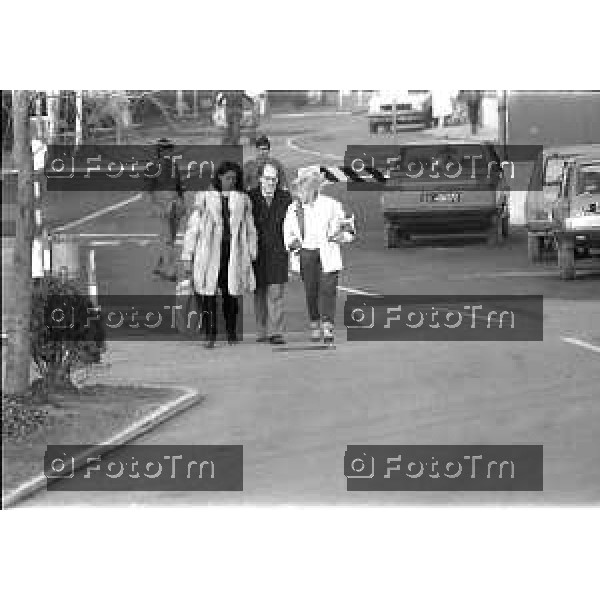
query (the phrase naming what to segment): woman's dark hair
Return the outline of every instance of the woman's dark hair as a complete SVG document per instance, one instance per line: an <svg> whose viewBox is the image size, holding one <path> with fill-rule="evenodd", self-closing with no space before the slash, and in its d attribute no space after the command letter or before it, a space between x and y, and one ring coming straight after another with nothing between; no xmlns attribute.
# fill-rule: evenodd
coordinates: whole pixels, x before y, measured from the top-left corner
<svg viewBox="0 0 600 600"><path fill-rule="evenodd" d="M231 170L236 173L236 179L235 190L242 192L244 191L243 182L243 172L241 167L238 163L231 161L224 161L219 166L216 171L213 181L213 188L221 193L222 190L220 177Z"/></svg>

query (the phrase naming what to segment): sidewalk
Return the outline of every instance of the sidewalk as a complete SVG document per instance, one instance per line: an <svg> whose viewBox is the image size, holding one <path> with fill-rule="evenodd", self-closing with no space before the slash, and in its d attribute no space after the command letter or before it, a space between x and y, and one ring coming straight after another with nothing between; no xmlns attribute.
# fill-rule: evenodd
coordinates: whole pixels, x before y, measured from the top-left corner
<svg viewBox="0 0 600 600"><path fill-rule="evenodd" d="M454 141L458 141L466 143L472 142L477 143L488 141L492 141L496 142L498 139L498 130L494 128L479 128L476 135L472 135L470 124L462 125L447 126L441 129L436 127L423 130L422 133L436 139Z"/></svg>

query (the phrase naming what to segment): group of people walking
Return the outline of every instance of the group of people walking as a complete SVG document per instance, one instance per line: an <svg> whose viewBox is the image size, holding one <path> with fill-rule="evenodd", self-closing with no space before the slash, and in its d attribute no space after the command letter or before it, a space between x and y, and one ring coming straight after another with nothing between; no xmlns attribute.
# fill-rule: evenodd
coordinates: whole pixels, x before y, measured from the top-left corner
<svg viewBox="0 0 600 600"><path fill-rule="evenodd" d="M184 276L191 280L203 316L202 323L206 348L214 348L217 335L217 292L221 292L227 340L231 345L238 342L237 328L240 296L253 293L258 343L285 344L285 290L290 270L299 273L304 283L311 341L333 343L338 274L342 270L341 244L352 241L354 234L353 223L346 218L341 202L321 193L323 182L319 167L300 169L294 181L288 185L284 168L280 162L270 156L270 141L264 136L257 140L257 158L241 168L236 162L223 162L217 169L210 189L196 193L185 224L181 260ZM173 232L165 227L164 237ZM162 272L158 264L155 271Z"/></svg>

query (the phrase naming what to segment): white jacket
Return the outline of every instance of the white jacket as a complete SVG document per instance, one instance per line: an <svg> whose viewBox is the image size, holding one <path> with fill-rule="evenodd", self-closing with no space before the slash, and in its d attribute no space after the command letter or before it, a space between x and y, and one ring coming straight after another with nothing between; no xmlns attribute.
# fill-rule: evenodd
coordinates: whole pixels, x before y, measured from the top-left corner
<svg viewBox="0 0 600 600"><path fill-rule="evenodd" d="M333 198L319 194L313 207L315 213L316 221L321 225L319 233L319 244L320 256L323 272L327 273L341 270L343 267L339 241L329 241L330 237L338 234L340 221L345 217L342 204ZM288 251L294 240L301 240L297 211L297 203L295 202L289 206L283 226L284 243ZM298 252L290 252L290 270L298 273L300 269L300 260ZM344 243L353 241L355 234L348 232L343 232L341 238Z"/></svg>

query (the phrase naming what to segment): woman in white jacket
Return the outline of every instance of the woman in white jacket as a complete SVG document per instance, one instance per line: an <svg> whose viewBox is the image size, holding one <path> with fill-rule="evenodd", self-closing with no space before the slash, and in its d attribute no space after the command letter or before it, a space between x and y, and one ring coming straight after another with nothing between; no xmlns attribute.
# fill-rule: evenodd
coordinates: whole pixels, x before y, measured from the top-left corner
<svg viewBox="0 0 600 600"><path fill-rule="evenodd" d="M334 326L338 276L343 267L340 244L354 240L354 226L353 219L346 219L342 204L333 198L321 194L320 190L323 182L319 166L299 170L297 179L293 183L294 201L288 209L283 228L285 246L290 252L290 267L292 271L299 272L304 283L311 331L311 339L317 343L322 338L325 343L331 344L334 340Z"/></svg>

